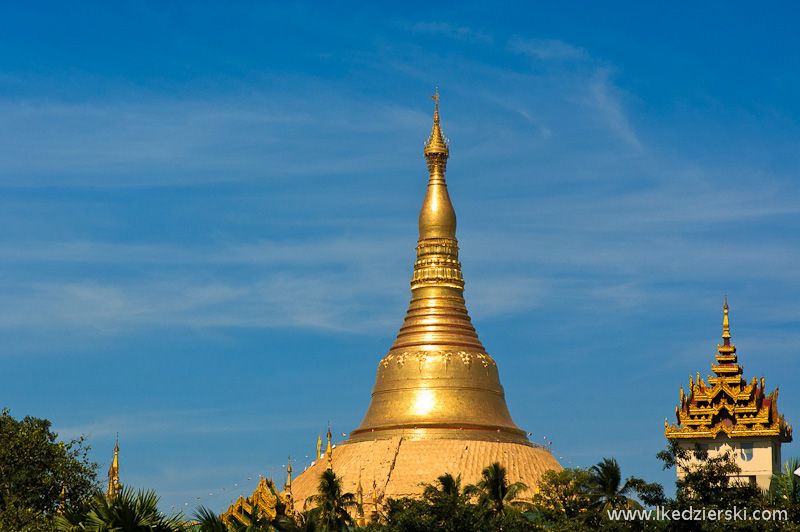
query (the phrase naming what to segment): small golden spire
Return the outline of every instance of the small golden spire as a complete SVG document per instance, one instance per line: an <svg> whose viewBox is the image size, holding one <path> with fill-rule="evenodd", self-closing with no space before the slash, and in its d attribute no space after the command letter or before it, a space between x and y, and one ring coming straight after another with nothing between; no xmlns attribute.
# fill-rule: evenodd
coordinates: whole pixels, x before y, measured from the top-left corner
<svg viewBox="0 0 800 532"><path fill-rule="evenodd" d="M319 459L321 455L321 447L322 443L321 436L321 432L318 436L317 449L316 459Z"/></svg>
<svg viewBox="0 0 800 532"><path fill-rule="evenodd" d="M731 339L729 325L728 311L727 296L725 296L724 310L723 329L723 333L722 337L724 341L724 346L730 346L730 337Z"/></svg>
<svg viewBox="0 0 800 532"><path fill-rule="evenodd" d="M66 506L66 484L62 484L61 491L59 497L59 502L57 512L58 515L64 515L64 510ZM59 444L63 446L61 441Z"/></svg>
<svg viewBox="0 0 800 532"><path fill-rule="evenodd" d="M372 494L372 498L374 509L375 520L377 520L378 512L378 504L377 487L376 480L373 478Z"/></svg>
<svg viewBox="0 0 800 532"><path fill-rule="evenodd" d="M328 423L327 438L327 447L326 449L327 467L328 470L332 470L332 454L331 439L330 422Z"/></svg>
<svg viewBox="0 0 800 532"><path fill-rule="evenodd" d="M108 472L108 483L106 496L109 498L113 497L121 490L122 486L119 479L119 466L118 455L119 451L118 440L118 432L117 435L116 444L114 450L114 457Z"/></svg>
<svg viewBox="0 0 800 532"><path fill-rule="evenodd" d="M358 526L363 527L365 526L365 519L363 507L363 490L361 480L361 469L359 466L359 473L357 489L357 515L356 522Z"/></svg>
<svg viewBox="0 0 800 532"><path fill-rule="evenodd" d="M449 142L444 136L441 130L440 125L438 105L439 97L437 86L435 95L431 95L431 97L435 102L434 122L429 140L425 144L425 148L424 152L426 157L435 154L439 154L443 155L445 159L449 156Z"/></svg>
<svg viewBox="0 0 800 532"><path fill-rule="evenodd" d="M284 488L286 505L288 513L290 514L294 512L293 498L292 493L292 476L291 457L289 454L288 458L287 473L287 479Z"/></svg>

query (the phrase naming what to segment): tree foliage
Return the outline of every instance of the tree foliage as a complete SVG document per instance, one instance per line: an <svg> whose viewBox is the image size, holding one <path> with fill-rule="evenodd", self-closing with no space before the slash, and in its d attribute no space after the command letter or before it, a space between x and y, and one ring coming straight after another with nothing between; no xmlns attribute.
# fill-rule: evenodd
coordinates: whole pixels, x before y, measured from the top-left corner
<svg viewBox="0 0 800 532"><path fill-rule="evenodd" d="M99 489L94 464L88 458L89 447L82 438L66 442L58 442L56 433L51 430L51 423L47 420L28 416L20 421L15 420L5 408L0 415L0 531L24 532L50 529L55 514L62 505L79 509L83 508L93 492Z"/></svg>
<svg viewBox="0 0 800 532"><path fill-rule="evenodd" d="M180 515L165 516L158 509L159 498L154 491L146 490L134 491L133 487L127 487L109 499L99 492L94 495L86 511L82 512L71 510L62 515L56 517L56 529L61 532L182 532L185 528Z"/></svg>
<svg viewBox="0 0 800 532"><path fill-rule="evenodd" d="M506 469L498 462L494 462L482 470L482 479L475 485L468 485L465 491L469 494L478 494L478 505L487 513L490 519L494 519L500 516L504 516L509 512L513 513L520 502L515 500L517 493L528 488L523 482L509 483L507 477Z"/></svg>
<svg viewBox="0 0 800 532"><path fill-rule="evenodd" d="M783 462L781 474L773 475L772 480L774 488L772 495L774 501L790 505L800 505L800 482L794 472L800 468L800 459L796 458L791 458Z"/></svg>
<svg viewBox="0 0 800 532"><path fill-rule="evenodd" d="M421 500L413 499L388 500L386 516L386 528L393 531L412 532L431 530L440 530L444 532L456 532L464 530L477 530L480 524L481 518L478 509L469 503L470 496L461 487L461 475L455 477L447 473L438 477L433 484L425 484Z"/></svg>
<svg viewBox="0 0 800 532"><path fill-rule="evenodd" d="M667 500L664 507L667 512L677 511L681 513L701 509L707 513L737 509L747 509L751 519L755 511L761 512L771 509L766 494L754 485L735 479L741 470L730 453L725 453L713 456L697 446L692 450L683 448L673 440L657 456L664 464L665 469L676 468L678 473L675 498ZM799 530L791 521L780 521L741 519L719 519L699 521L680 519L665 522L663 530L670 532L697 531L703 532L742 531L779 531Z"/></svg>
<svg viewBox="0 0 800 532"><path fill-rule="evenodd" d="M356 504L355 497L352 493L342 493L341 480L332 470L325 470L321 476L317 494L310 496L307 501L314 503L316 507L307 512L306 521L315 524L318 529L327 532L347 531L354 521L346 509Z"/></svg>
<svg viewBox="0 0 800 532"><path fill-rule="evenodd" d="M641 479L628 479L622 485L621 469L615 458L603 458L601 462L590 468L592 495L594 499L593 506L605 513L609 510L627 508L638 509L642 508L641 504L628 495L633 491L634 487L639 485Z"/></svg>

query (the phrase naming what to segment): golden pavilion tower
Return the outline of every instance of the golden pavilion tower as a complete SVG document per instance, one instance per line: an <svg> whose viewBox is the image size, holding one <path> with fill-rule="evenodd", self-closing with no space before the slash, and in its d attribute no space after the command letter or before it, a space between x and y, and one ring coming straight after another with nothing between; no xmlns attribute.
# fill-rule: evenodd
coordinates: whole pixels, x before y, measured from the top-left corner
<svg viewBox="0 0 800 532"><path fill-rule="evenodd" d="M731 344L727 301L725 301L722 338L724 344L717 347L716 364L710 365L714 375L702 380L698 371L695 380L690 374L688 394L680 387L680 403L675 410L676 422L670 425L665 419L665 434L667 438L677 440L682 447L692 450L697 443L712 456L727 452L732 454L741 471L739 478L763 489L769 489L772 475L781 472L781 443L792 441L792 428L777 411L778 388L767 395L763 375L760 381L754 377L748 384L742 376L744 370L738 363L735 346Z"/></svg>
<svg viewBox="0 0 800 532"><path fill-rule="evenodd" d="M397 498L422 494L421 483L431 483L443 473L461 474L464 483L478 483L484 468L494 462L504 464L510 482L523 482L529 486L528 494L532 495L540 475L547 470L561 468L548 449L532 443L514 422L507 407L496 363L484 348L471 322L463 296L464 288L456 236L456 215L449 197L445 177L450 145L440 126L437 92L432 130L424 148L429 176L426 193L419 216L419 236L411 285L411 300L405 319L391 348L379 363L370 403L362 422L345 441L327 450L325 458L319 458L294 480L291 487L296 509L300 510L306 498L316 492L321 472L330 467L342 479L343 491L360 492L362 506L377 509L388 497ZM373 489L359 490L362 480Z"/></svg>
<svg viewBox="0 0 800 532"><path fill-rule="evenodd" d="M115 445L113 458L107 474L108 478L106 496L110 499L122 491L122 485L119 478L119 460L118 456L119 454L118 437Z"/></svg>

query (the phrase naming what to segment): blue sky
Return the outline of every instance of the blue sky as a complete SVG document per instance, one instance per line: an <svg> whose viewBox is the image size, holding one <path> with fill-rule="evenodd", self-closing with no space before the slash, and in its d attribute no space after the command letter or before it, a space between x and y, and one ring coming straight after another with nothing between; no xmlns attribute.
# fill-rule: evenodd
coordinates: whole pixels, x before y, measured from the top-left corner
<svg viewBox="0 0 800 532"><path fill-rule="evenodd" d="M265 475L279 482L290 452L298 473L313 457L317 436L330 419L334 434L354 429L365 413L377 365L397 333L408 304L418 213L428 180L422 149L432 121L431 93L439 86L443 131L452 140L447 179L456 211L468 309L485 348L497 361L512 417L536 442L549 441L563 466L589 466L613 455L628 474L673 486L673 472L662 472L654 453L664 448L663 419L673 417L681 382L710 371L721 333L723 297L729 296L732 335L747 379L764 374L768 388L780 387L779 408L791 423L800 420L799 310L800 138L798 8L789 2L756 7L723 1L687 4L577 3L509 4L488 8L485 3L417 4L390 9L376 4L179 3L33 2L0 6L0 350L3 404L16 416L46 416L63 438L88 435L94 458L105 472L119 431L122 482L159 491L164 509L192 510L198 501L219 511ZM784 457L800 455L794 442L784 447Z"/></svg>

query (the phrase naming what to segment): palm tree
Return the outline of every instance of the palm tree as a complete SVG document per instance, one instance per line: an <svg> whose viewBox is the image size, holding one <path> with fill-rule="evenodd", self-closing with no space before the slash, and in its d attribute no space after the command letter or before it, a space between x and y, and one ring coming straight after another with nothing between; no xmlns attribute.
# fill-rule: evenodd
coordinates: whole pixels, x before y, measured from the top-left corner
<svg viewBox="0 0 800 532"><path fill-rule="evenodd" d="M485 468L482 472L482 480L476 485L470 485L465 488L465 493L470 495L475 494L479 495L479 505L488 512L489 517L493 519L499 516L504 516L509 508L516 510L515 506L522 506L522 501L513 501L517 493L527 489L527 485L521 482L509 484L507 478L506 470L498 461Z"/></svg>
<svg viewBox="0 0 800 532"><path fill-rule="evenodd" d="M620 508L641 508L640 504L629 496L633 485L639 479L628 479L621 488L621 469L615 458L604 458L601 462L590 468L592 489L591 495L595 500L593 506L604 511Z"/></svg>
<svg viewBox="0 0 800 532"><path fill-rule="evenodd" d="M354 522L346 508L356 505L355 496L351 493L342 493L341 480L332 470L325 470L321 476L317 494L308 497L307 501L318 505L308 513L308 520L315 522L318 528L327 532L334 532L347 531Z"/></svg>
<svg viewBox="0 0 800 532"><path fill-rule="evenodd" d="M430 484L424 485L423 497L427 499L435 497L440 494L451 497L458 497L462 495L461 486L461 476L460 474L454 477L450 473L446 473L435 479L438 486Z"/></svg>
<svg viewBox="0 0 800 532"><path fill-rule="evenodd" d="M193 515L194 520L197 522L197 532L230 532L228 527L220 515L215 514L213 511L203 506L198 507Z"/></svg>
<svg viewBox="0 0 800 532"><path fill-rule="evenodd" d="M772 495L772 500L793 504L800 504L800 483L794 473L800 466L800 459L795 457L784 461L782 472L777 475L773 475L772 480L774 488Z"/></svg>
<svg viewBox="0 0 800 532"><path fill-rule="evenodd" d="M134 492L133 488L128 487L111 498L107 498L101 494L95 495L90 504L88 511L82 515L58 516L56 520L56 528L61 531L82 530L89 532L104 532L112 530L122 530L128 532L180 532L184 529L179 515L165 516L158 509L159 498L153 491L141 490Z"/></svg>

